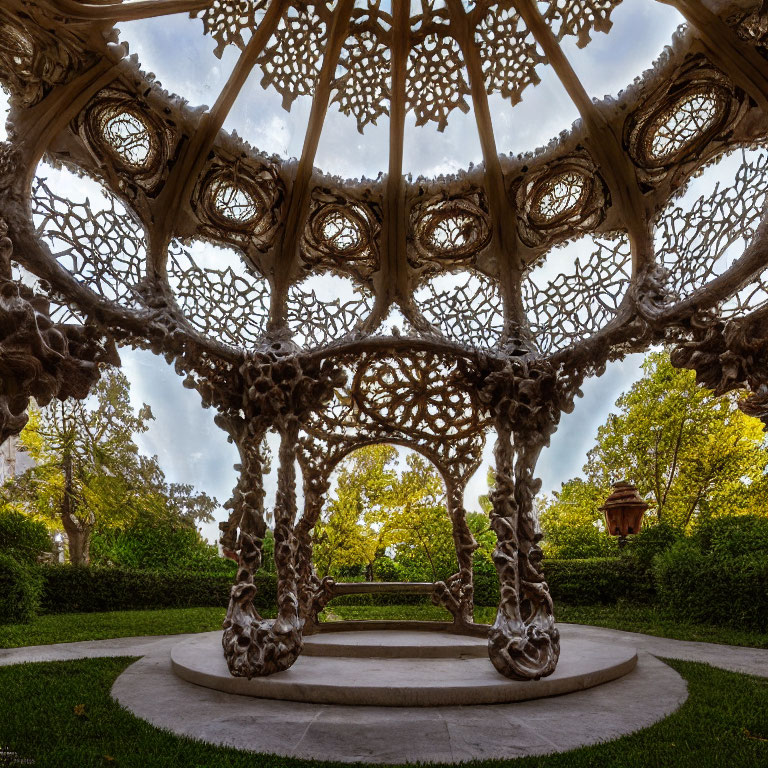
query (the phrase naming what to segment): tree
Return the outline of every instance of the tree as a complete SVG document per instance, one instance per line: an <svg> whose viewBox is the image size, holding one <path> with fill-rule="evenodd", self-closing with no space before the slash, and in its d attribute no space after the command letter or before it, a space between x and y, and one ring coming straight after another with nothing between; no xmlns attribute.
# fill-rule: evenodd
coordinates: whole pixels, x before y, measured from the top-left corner
<svg viewBox="0 0 768 768"><path fill-rule="evenodd" d="M599 509L610 491L585 480L578 478L567 481L552 497L543 495L536 499L539 523L544 536L542 548L546 557L566 559L608 556L616 553L616 542L606 534L602 514Z"/></svg>
<svg viewBox="0 0 768 768"><path fill-rule="evenodd" d="M385 548L385 534L386 510L397 480L397 474L392 467L397 457L396 448L388 445L373 445L355 451L341 463L335 489L326 506L321 520L315 528L314 539L314 558L322 577L343 568L352 568L363 565L370 570L379 551Z"/></svg>
<svg viewBox="0 0 768 768"><path fill-rule="evenodd" d="M616 401L619 413L610 415L606 423L599 428L595 447L589 452L585 472L590 483L602 493L615 481L625 479L635 482L640 492L651 504L650 515L684 530L697 518L766 508L768 454L761 422L742 413L736 406L736 395L717 397L710 391L696 385L693 371L674 369L666 352L648 354L643 366L644 376Z"/></svg>
<svg viewBox="0 0 768 768"><path fill-rule="evenodd" d="M376 577L376 562L388 552L393 553L398 564L411 577L416 573L421 578L442 579L457 569L451 524L445 505L443 482L434 466L420 455L412 453L406 458L406 469L400 474L396 468L398 456L397 449L389 445L375 445L358 449L341 464L334 492L315 531L315 562L322 577L346 569L362 568L370 581Z"/></svg>
<svg viewBox="0 0 768 768"><path fill-rule="evenodd" d="M432 464L417 453L410 453L406 460L407 468L395 486L388 523L387 539L395 554L395 560L404 571L408 580L430 580L435 581L446 578L457 570L457 562L450 518L447 513L442 479Z"/></svg>
<svg viewBox="0 0 768 768"><path fill-rule="evenodd" d="M154 416L146 403L136 413L131 406L128 380L118 369L106 368L91 397L85 401L54 401L43 410L30 406L29 422L21 434L21 442L37 464L4 487L4 497L7 504L20 504L32 515L59 522L68 536L70 561L74 564L89 563L91 535L96 527L106 528L125 527L140 519L194 526L196 522L210 520L218 502L204 494L194 493L191 486L180 484L168 485L155 457L141 456L133 436L145 432Z"/></svg>

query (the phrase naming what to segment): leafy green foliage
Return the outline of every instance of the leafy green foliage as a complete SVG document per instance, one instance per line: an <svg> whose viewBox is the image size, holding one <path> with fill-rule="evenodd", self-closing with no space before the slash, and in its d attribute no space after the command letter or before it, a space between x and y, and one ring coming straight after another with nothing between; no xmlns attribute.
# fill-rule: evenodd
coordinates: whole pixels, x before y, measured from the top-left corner
<svg viewBox="0 0 768 768"><path fill-rule="evenodd" d="M642 568L646 570L650 568L656 556L665 551L683 538L682 530L665 521L654 524L646 524L639 533L631 537L628 541L625 553L631 558Z"/></svg>
<svg viewBox="0 0 768 768"><path fill-rule="evenodd" d="M7 554L0 553L0 624L27 622L33 619L37 612L40 603L41 589L41 580L38 572L35 567L19 561Z"/></svg>
<svg viewBox="0 0 768 768"><path fill-rule="evenodd" d="M340 466L335 490L315 531L314 560L321 576L331 575L349 578L364 574L368 580L434 581L445 578L456 571L457 567L450 520L445 505L442 480L433 465L415 452L407 456L405 470L397 471L398 450L390 445L373 445L356 450Z"/></svg>
<svg viewBox="0 0 768 768"><path fill-rule="evenodd" d="M19 560L34 562L43 554L50 551L52 542L46 527L42 522L34 520L15 510L7 508L0 508L0 553L10 555Z"/></svg>
<svg viewBox="0 0 768 768"><path fill-rule="evenodd" d="M605 490L615 481L626 479L635 482L640 492L651 504L649 515L686 530L695 520L719 515L752 512L766 513L768 452L760 420L744 415L736 406L735 396L716 397L711 391L696 385L694 371L674 369L666 352L648 354L644 366L644 376L617 400L618 409L598 431L596 445L589 453L585 469L589 482L597 489Z"/></svg>
<svg viewBox="0 0 768 768"><path fill-rule="evenodd" d="M618 547L614 538L606 534L602 513L598 510L610 492L604 488L581 479L572 479L562 485L561 491L550 497L544 496L537 499L537 509L541 528L544 533L543 550L546 557L562 559L577 558L605 557L618 555Z"/></svg>
<svg viewBox="0 0 768 768"><path fill-rule="evenodd" d="M40 567L44 582L42 606L44 611L54 613L107 611L171 607L224 606L228 604L234 574L172 571L167 572L130 570L117 568L59 566ZM258 590L254 603L258 611L271 611L276 603L276 576L259 570L254 577Z"/></svg>
<svg viewBox="0 0 768 768"><path fill-rule="evenodd" d="M617 556L616 540L607 534L600 508L610 493L613 481L631 480L650 505L642 531L631 540L628 550L642 567L649 568L655 556L672 546L680 536L712 518L747 514L768 518L768 450L761 422L742 413L736 406L735 396L715 397L712 392L696 385L694 372L673 368L665 351L649 354L644 363L644 376L616 400L617 409L598 430L595 445L584 468L586 479L569 479L553 497L541 496L537 501L545 557L560 559Z"/></svg>
<svg viewBox="0 0 768 768"><path fill-rule="evenodd" d="M714 555L721 559L733 558L751 554L768 558L768 516L748 515L735 515L702 521L693 531L693 538L702 552Z"/></svg>
<svg viewBox="0 0 768 768"><path fill-rule="evenodd" d="M138 522L126 529L107 529L93 535L91 546L91 563L95 565L116 565L123 568L141 569L197 571L205 573L222 573L234 575L235 567L233 562L219 556L217 547L208 543L194 527L173 527L169 525L151 526L143 522Z"/></svg>
<svg viewBox="0 0 768 768"><path fill-rule="evenodd" d="M568 559L557 560L549 559L543 561L543 569L552 596L556 605L561 601L573 605L612 604L625 599L645 602L653 598L653 586L649 572L641 568L630 558L616 558ZM500 598L498 579L495 570L485 562L476 560L474 571L475 593L475 604L481 606L497 606Z"/></svg>
<svg viewBox="0 0 768 768"><path fill-rule="evenodd" d="M704 521L694 531L693 535L679 541L655 558L653 572L659 601L681 617L692 621L721 623L726 625L763 632L768 631L768 519L749 515L741 515Z"/></svg>
<svg viewBox="0 0 768 768"><path fill-rule="evenodd" d="M167 483L155 457L141 456L133 437L146 431L153 415L146 404L135 413L131 406L128 380L118 369L105 369L92 397L85 401L54 401L44 409L30 408L29 422L21 434L22 443L37 464L2 488L5 505L63 527L68 536L70 561L77 564L89 562L91 537L94 533L117 529L125 531L137 524L156 527L186 527L194 530L197 523L211 520L218 501L202 493L195 492L191 485ZM110 559L117 562L115 551Z"/></svg>

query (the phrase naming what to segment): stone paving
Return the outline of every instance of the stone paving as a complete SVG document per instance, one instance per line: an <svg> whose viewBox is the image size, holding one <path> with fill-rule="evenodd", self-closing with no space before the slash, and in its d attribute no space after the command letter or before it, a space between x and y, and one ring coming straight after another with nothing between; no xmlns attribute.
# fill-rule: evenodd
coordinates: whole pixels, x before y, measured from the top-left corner
<svg viewBox="0 0 768 768"><path fill-rule="evenodd" d="M583 636L604 639L609 636L612 642L618 642L629 645L658 657L695 661L732 671L764 677L768 677L768 650L700 642L682 641L629 632L586 626L561 623L560 628L567 633L569 627L577 628ZM168 651L180 641L195 636L192 634L132 637L5 649L0 649L0 665L42 661L61 661L82 658L125 656L142 656L161 651Z"/></svg>
<svg viewBox="0 0 768 768"><path fill-rule="evenodd" d="M587 690L549 698L506 704L465 706L407 707L348 706L277 701L223 693L186 682L173 674L170 662L171 648L193 635L125 638L0 650L0 665L114 656L142 656L116 680L111 694L126 709L154 725L191 738L247 750L301 758L317 758L351 763L363 761L374 763L455 762L549 754L609 740L650 725L677 710L688 696L684 679L654 656L698 661L734 671L768 677L768 650L664 639L646 635L577 625L561 625L564 643L580 638L614 646L618 643L638 650L638 666L624 677ZM632 724L621 713L633 711Z"/></svg>

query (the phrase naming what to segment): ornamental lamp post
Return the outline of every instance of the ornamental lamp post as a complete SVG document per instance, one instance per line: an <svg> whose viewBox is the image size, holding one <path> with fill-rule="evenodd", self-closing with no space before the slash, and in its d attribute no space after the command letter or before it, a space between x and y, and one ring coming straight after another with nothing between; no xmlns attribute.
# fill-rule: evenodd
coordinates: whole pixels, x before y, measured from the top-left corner
<svg viewBox="0 0 768 768"><path fill-rule="evenodd" d="M641 529L644 514L650 505L643 500L635 486L628 482L622 481L613 484L613 491L600 509L604 513L607 529L610 535L617 536L620 548L625 545L627 536L637 533Z"/></svg>

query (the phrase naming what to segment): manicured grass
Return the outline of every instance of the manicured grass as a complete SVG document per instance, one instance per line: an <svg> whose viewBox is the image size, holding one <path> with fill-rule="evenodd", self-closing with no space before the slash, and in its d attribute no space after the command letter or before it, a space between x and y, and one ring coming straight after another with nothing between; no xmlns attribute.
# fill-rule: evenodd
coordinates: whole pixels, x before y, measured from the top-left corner
<svg viewBox="0 0 768 768"><path fill-rule="evenodd" d="M0 625L0 648L6 648L133 636L175 634L220 630L225 613L225 608L200 608L122 611L115 612L43 615L28 624ZM768 635L722 627L686 623L675 619L656 607L626 604L610 606L570 606L559 604L555 607L557 621L593 625L683 640L702 641L768 649ZM442 608L431 605L339 606L331 604L321 615L322 621L375 619L449 621L451 616ZM493 623L495 608L477 607L475 614L477 622Z"/></svg>
<svg viewBox="0 0 768 768"><path fill-rule="evenodd" d="M184 609L144 610L99 613L61 614L40 616L29 624L0 625L0 648L5 648L132 636L174 634L219 630L225 614L223 608L189 608ZM600 606L569 606L560 604L555 608L558 621L606 627L684 640L703 641L768 649L768 635L722 627L685 623L671 617L656 607L632 605ZM321 616L323 621L377 619L450 621L450 615L442 608L428 605L349 606L330 605ZM495 608L477 607L476 621L491 623L495 615Z"/></svg>
<svg viewBox="0 0 768 768"><path fill-rule="evenodd" d="M223 608L198 608L122 611L102 613L56 614L39 616L28 624L0 625L0 648L5 648L145 635L177 634L208 631L220 629L226 612Z"/></svg>
<svg viewBox="0 0 768 768"><path fill-rule="evenodd" d="M159 730L123 711L109 696L112 682L132 660L124 658L16 665L0 669L0 747L13 751L22 759L33 760L38 768L92 768L115 765L124 768L303 768L337 765L257 755L209 746ZM641 732L609 743L544 758L527 758L505 762L488 761L471 764L476 768L507 765L516 768L615 768L752 768L768 765L768 680L718 670L697 663L673 661L669 664L688 680L690 698L677 713Z"/></svg>
<svg viewBox="0 0 768 768"><path fill-rule="evenodd" d="M619 603L611 606L600 605L594 606L571 606L559 604L554 607L557 621L590 625L646 634L673 639L704 642L761 648L768 648L768 634L761 633L721 626L697 624L683 621L658 606ZM482 621L492 621L495 610L482 608L475 620Z"/></svg>

